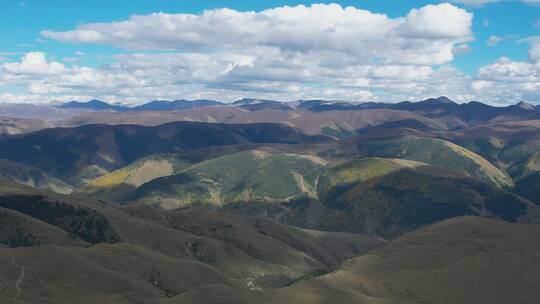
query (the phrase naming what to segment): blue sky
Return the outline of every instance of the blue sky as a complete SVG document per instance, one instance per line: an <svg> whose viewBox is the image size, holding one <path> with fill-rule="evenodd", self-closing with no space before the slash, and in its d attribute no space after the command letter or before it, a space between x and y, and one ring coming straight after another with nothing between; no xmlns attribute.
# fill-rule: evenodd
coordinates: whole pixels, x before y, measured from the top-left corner
<svg viewBox="0 0 540 304"><path fill-rule="evenodd" d="M45 54L47 62L59 62L68 69L74 66L98 69L118 63L117 55L134 54L173 54L189 52L207 54L206 50L185 50L183 45L164 51L158 47L141 49L113 43L59 39L44 35L42 31L63 32L72 31L85 24L104 23L129 20L132 15L147 15L157 12L172 14L190 14L199 15L206 10L229 8L240 12L253 11L259 12L277 7L304 5L309 7L313 3L337 3L344 8L350 6L373 13L384 14L390 19L404 18L414 9L419 9L428 5L442 3L438 1L421 1L401 0L383 1L377 0L355 1L196 1L153 0L77 1L53 0L46 1L34 0L16 1L4 0L0 5L0 64L22 61L21 57L30 52L39 52ZM436 70L442 67L451 67L470 77L469 81L496 81L478 77L479 69L493 64L502 57L507 57L513 62L525 62L533 64L530 59L531 39L540 35L540 27L535 25L540 20L540 6L517 1L497 1L481 5L472 5L455 2L475 2L473 1L452 1L452 5L473 15L470 38L454 42L454 47L461 46L465 51L455 53L452 59L441 62L434 61L425 65ZM179 90L178 94L192 90L207 90L214 87L231 92L230 99L243 95L286 97L286 93L269 90L243 89L250 84L238 82L228 88L222 84L195 81ZM33 80L0 81L0 93L18 95L40 95L38 91L28 92L28 88ZM383 86L363 87L364 97L344 95L342 99L379 99L390 98L399 99L413 98L418 96L409 92L401 98L394 93L385 95ZM100 97L108 97L120 102L135 102L151 96L130 96L126 93L118 94L111 92L99 92ZM71 86L67 94L51 89L41 95L49 96L48 100L70 96L92 97L88 89L79 95ZM516 98L537 102L536 82L532 82L527 92L517 96L504 96L505 100ZM298 87L321 87L316 80ZM476 96L462 93L457 99ZM425 90L426 94L438 93L431 88ZM41 77L40 82L50 85L54 80L45 81ZM291 95L303 97L299 92ZM328 92L332 88L325 85ZM191 94L195 97L204 95ZM347 87L340 83L339 87ZM214 92L219 96L222 92ZM230 79L224 82L232 83ZM178 81L185 84L185 80Z"/></svg>

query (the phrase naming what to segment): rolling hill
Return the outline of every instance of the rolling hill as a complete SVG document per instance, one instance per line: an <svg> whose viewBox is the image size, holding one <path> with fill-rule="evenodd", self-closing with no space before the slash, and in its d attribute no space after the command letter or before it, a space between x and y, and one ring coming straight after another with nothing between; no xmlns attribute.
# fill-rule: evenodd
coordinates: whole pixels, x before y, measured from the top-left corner
<svg viewBox="0 0 540 304"><path fill-rule="evenodd" d="M301 281L287 288L251 292L243 291L217 284L193 290L167 300L153 302L162 304L199 303L262 303L266 304L281 303L355 303L378 304L455 304L472 303L479 304L502 303L535 303L540 295L538 287L540 276L535 265L540 256L540 248L536 240L540 229L539 225L510 224L494 220L475 217L460 217L435 224L406 235L358 257L348 260L333 272L311 279Z"/></svg>
<svg viewBox="0 0 540 304"><path fill-rule="evenodd" d="M51 191L62 194L69 194L73 192L73 187L37 168L27 165L4 159L0 159L0 180L9 181L30 186L34 188Z"/></svg>
<svg viewBox="0 0 540 304"><path fill-rule="evenodd" d="M540 229L540 124L538 107L523 103L501 108L474 102L459 104L443 97L416 102L387 103L308 100L285 103L271 100L243 99L229 105L209 100L155 101L135 108L95 101L87 103L73 102L59 107L0 105L0 115L7 112L7 118L0 118L0 213L0 303L113 303L138 304L215 303L347 303L392 304L536 303L540 296L539 241Z"/></svg>
<svg viewBox="0 0 540 304"><path fill-rule="evenodd" d="M136 203L157 206L167 209L174 209L192 206L208 206L236 213L266 217L297 226L328 231L358 232L389 238L393 238L428 224L457 216L474 215L496 218L511 222L536 222L540 220L540 208L523 198L505 191L496 186L425 163L401 159L379 158L366 158L333 162L329 164L324 160L311 156L267 152L263 150L252 150L223 156L196 164L179 174L155 179L136 189L126 200L129 204Z"/></svg>
<svg viewBox="0 0 540 304"><path fill-rule="evenodd" d="M540 209L529 201L490 185L466 177L450 174L423 163L392 159L369 158L344 162L329 167L321 177L319 184L319 196L328 210L318 226L324 230L361 232L392 238L425 225L458 216L467 215L477 215L500 219L511 222L538 222Z"/></svg>
<svg viewBox="0 0 540 304"><path fill-rule="evenodd" d="M357 153L362 156L371 157L397 158L418 161L428 163L433 166L441 168L453 173L472 177L479 180L504 188L511 188L513 185L513 180L506 173L495 166L479 155L463 147L448 141L436 138L418 136L413 134L403 133L398 133L395 135L392 132L379 134L362 136L352 140L357 146ZM345 140L345 144L352 144Z"/></svg>
<svg viewBox="0 0 540 304"><path fill-rule="evenodd" d="M145 183L157 178L177 174L191 164L185 155L175 154L154 154L143 158L127 166L94 179L77 190L76 194L93 198L111 200L123 199L138 187Z"/></svg>
<svg viewBox="0 0 540 304"><path fill-rule="evenodd" d="M146 204L157 205L167 209L174 209L185 206L198 205L208 205L221 206L228 203L261 201L270 202L284 202L301 195L316 196L316 181L326 161L319 158L301 155L279 153L275 154L264 150L250 150L220 157L199 163L176 175L156 179L143 185L126 199Z"/></svg>
<svg viewBox="0 0 540 304"><path fill-rule="evenodd" d="M168 211L139 206L127 208L38 191L25 186L8 183L0 183L0 219L2 223L0 243L14 248L0 247L0 258L14 263L1 263L0 280L6 282L3 294L27 302L47 300L57 303L73 301L83 303L95 301L125 301L166 298L183 292L188 288L216 283L228 284L245 289L269 288L285 285L301 277L322 271L337 264L342 260L381 244L380 240L362 235L351 235L321 232L317 235L268 220L215 212L208 209ZM34 284L31 279L17 283L16 265L24 265L26 275L46 284Z"/></svg>
<svg viewBox="0 0 540 304"><path fill-rule="evenodd" d="M10 136L0 139L0 157L36 167L72 185L79 186L95 178L130 164L146 156L158 153L173 153L214 146L240 145L270 143L294 144L327 141L328 138L321 136L308 136L295 129L279 124L208 124L188 122L180 122L151 127L131 125L108 126L104 125L89 125L73 128L62 128L48 129L32 133Z"/></svg>
<svg viewBox="0 0 540 304"><path fill-rule="evenodd" d="M464 130L452 132L445 132L442 136L453 142L457 143L481 155L499 167L504 169L516 180L523 178L530 174L540 170L540 120L521 120L523 121L503 122L496 122L471 128Z"/></svg>

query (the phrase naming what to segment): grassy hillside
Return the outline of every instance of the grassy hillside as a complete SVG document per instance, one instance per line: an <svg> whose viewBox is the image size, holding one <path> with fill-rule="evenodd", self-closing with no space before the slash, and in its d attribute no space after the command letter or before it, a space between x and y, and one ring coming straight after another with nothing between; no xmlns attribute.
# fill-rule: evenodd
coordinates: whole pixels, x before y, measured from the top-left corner
<svg viewBox="0 0 540 304"><path fill-rule="evenodd" d="M179 154L155 154L144 158L133 163L127 166L104 175L93 180L76 191L76 194L99 199L115 200L124 198L138 187L145 183L157 178L172 175L178 173L190 165L190 161Z"/></svg>
<svg viewBox="0 0 540 304"><path fill-rule="evenodd" d="M359 160L342 161L335 163L328 167L321 176L319 181L318 188L319 197L325 202L345 192L354 186L360 183L367 183L373 180L403 169L408 168L426 167L430 165L424 163L399 159L379 158L367 158Z"/></svg>
<svg viewBox="0 0 540 304"><path fill-rule="evenodd" d="M205 209L192 210L187 209L170 212L149 207L133 206L127 208L59 195L49 194L11 183L0 183L0 218L2 225L0 232L0 260L5 261L0 268L0 279L4 284L4 295L26 302L91 303L112 301L118 303L165 298L177 295L191 288L217 283L244 289L254 289L284 286L300 278L324 271L345 259L381 244L380 240L363 235L347 235L324 233L319 236L269 220L219 213ZM16 288L21 267L25 267L25 274L35 279L23 280ZM87 249L75 246L87 246L88 242L95 245Z"/></svg>
<svg viewBox="0 0 540 304"><path fill-rule="evenodd" d="M527 221L538 216L538 208L526 200L487 184L468 178L444 173L440 169L415 162L391 159L374 158L343 162L329 167L320 178L319 191L323 204L329 209L321 220L320 227L326 230L351 231L372 233L385 237L394 237L422 226L449 218L462 215L479 215L499 218L510 222Z"/></svg>
<svg viewBox="0 0 540 304"><path fill-rule="evenodd" d="M73 187L37 168L27 165L4 159L0 159L0 180L9 181L25 185L42 190L46 190L62 194L69 194L73 192Z"/></svg>
<svg viewBox="0 0 540 304"><path fill-rule="evenodd" d="M285 201L300 195L316 196L316 182L324 164L324 160L314 157L284 153L273 154L264 150L253 150L224 156L197 164L177 175L156 179L142 186L134 192L130 199L148 204L160 205L165 208L175 208L197 204L220 206L227 203L261 201Z"/></svg>
<svg viewBox="0 0 540 304"><path fill-rule="evenodd" d="M19 247L34 246L44 244L55 244L65 246L83 246L89 244L82 240L75 235L55 226L18 212L17 211L0 207L0 243L10 247Z"/></svg>
<svg viewBox="0 0 540 304"><path fill-rule="evenodd" d="M499 167L504 169L516 180L523 178L530 174L540 170L540 120L522 120L524 121L502 122L494 122L460 131L444 133L444 136L450 140L468 148L483 156L491 161Z"/></svg>
<svg viewBox="0 0 540 304"><path fill-rule="evenodd" d="M503 171L499 169L477 154L460 146L445 140L439 139L407 135L396 137L386 137L362 139L358 140L358 149L361 154L367 156L374 157L397 158L424 162L436 167L442 168L450 172L471 177L504 188L508 188L513 186L512 179Z"/></svg>
<svg viewBox="0 0 540 304"><path fill-rule="evenodd" d="M540 230L540 225L511 224L489 219L474 217L460 217L435 224L411 233L356 258L351 259L342 264L337 270L321 276L300 281L289 287L270 290L248 292L221 285L208 286L189 291L170 299L154 302L162 304L199 303L262 303L266 304L283 303L299 304L308 303L419 304L459 304L524 303L535 303L540 296L540 291L537 287L540 282L540 277L536 261L540 258L540 247L536 240Z"/></svg>

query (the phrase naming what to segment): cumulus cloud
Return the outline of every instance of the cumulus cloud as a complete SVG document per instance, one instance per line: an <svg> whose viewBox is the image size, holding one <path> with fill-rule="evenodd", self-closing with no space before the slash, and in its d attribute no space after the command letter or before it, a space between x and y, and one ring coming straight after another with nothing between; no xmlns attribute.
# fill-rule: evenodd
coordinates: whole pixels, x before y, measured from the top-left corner
<svg viewBox="0 0 540 304"><path fill-rule="evenodd" d="M529 56L530 60L534 63L540 64L540 42L538 43L533 44L529 50Z"/></svg>
<svg viewBox="0 0 540 304"><path fill-rule="evenodd" d="M462 9L447 3L436 5L428 5L419 9L412 9L405 18L405 22L399 26L399 31L406 36L416 38L438 38L461 39L471 35L471 28L473 15Z"/></svg>
<svg viewBox="0 0 540 304"><path fill-rule="evenodd" d="M33 74L38 75L57 74L62 73L65 69L64 65L60 63L54 61L50 62L47 61L44 53L38 52L26 53L20 62L3 63L4 70L8 73L15 74Z"/></svg>
<svg viewBox="0 0 540 304"><path fill-rule="evenodd" d="M165 99L180 98L216 98L228 100L248 96L282 99L315 98L330 98L360 100L401 100L405 98L421 97L445 89L441 84L449 70L448 64L458 55L471 50L467 44L473 39L471 30L473 14L450 4L429 5L413 10L401 17L394 18L353 7L343 7L337 4L315 4L310 6L279 7L258 12L242 12L229 9L208 10L198 15L157 13L143 16L133 16L126 20L116 22L83 24L70 31L59 32L47 31L41 32L44 37L68 43L84 44L88 43L108 45L131 51L125 54L115 56L113 63L96 68L77 66L68 67L47 59L43 53L29 53L18 62L10 62L3 65L0 74L0 86L2 81L25 88L29 94L60 98L77 95L100 97L114 101L137 102L155 98ZM66 57L63 62L77 64L73 59L84 55L78 54L72 58ZM458 72L454 71L449 81L454 81Z"/></svg>
<svg viewBox="0 0 540 304"><path fill-rule="evenodd" d="M531 62L514 61L506 57L503 57L493 63L480 68L478 72L475 76L476 80L473 84L473 88L480 94L487 94L493 98L493 100L503 104L513 101L524 100L537 103L540 99L540 66L534 58L535 46L533 45L530 51Z"/></svg>
<svg viewBox="0 0 540 304"><path fill-rule="evenodd" d="M469 77L450 65L454 57L471 50L467 43L473 40L472 27L473 14L450 4L429 5L412 10L404 16L394 18L353 7L345 7L335 4L315 4L310 6L279 7L258 12L241 12L229 9L208 10L198 15L159 13L141 16L133 16L126 20L116 22L83 24L70 31L59 32L47 31L41 32L44 37L67 43L107 45L130 51L112 58L112 63L95 68L73 65L67 66L49 59L42 53L28 53L18 62L10 62L0 65L0 85L18 86L26 90L25 94L0 96L0 100L37 100L59 100L98 98L114 102L138 103L152 99L205 98L229 101L248 96L284 100L319 98L364 101L388 101L411 100L434 96L446 95L458 101L478 100L504 102L493 94L495 87L508 87L514 77L530 77L538 51L532 47L530 53L531 62L516 63L504 58L480 71L477 75ZM535 79L529 79L526 86L520 87L521 97L535 91ZM64 62L75 64L73 58L65 58ZM74 58L88 55L79 53Z"/></svg>
<svg viewBox="0 0 540 304"><path fill-rule="evenodd" d="M200 15L159 13L142 16L133 16L127 20L118 22L85 24L66 32L43 31L42 36L64 42L75 43L90 43L110 45L129 50L175 50L205 52L211 49L226 49L241 52L254 47L274 48L286 53L334 52L347 55L359 61L369 61L375 58L392 63L431 64L443 64L453 60L452 49L456 44L468 41L471 37L472 14L464 10L449 4L430 5L410 11L405 17L394 18L351 7L343 7L337 4L315 4L310 6L280 7L259 12L241 12L229 9L208 10Z"/></svg>

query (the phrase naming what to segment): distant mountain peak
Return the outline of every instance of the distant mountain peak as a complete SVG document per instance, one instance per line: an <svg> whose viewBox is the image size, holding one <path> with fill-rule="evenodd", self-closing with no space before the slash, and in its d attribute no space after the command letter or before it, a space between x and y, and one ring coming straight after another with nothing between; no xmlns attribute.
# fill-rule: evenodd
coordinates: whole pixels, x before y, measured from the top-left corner
<svg viewBox="0 0 540 304"><path fill-rule="evenodd" d="M205 99L197 100L189 100L182 99L178 100L171 101L163 100L155 100L138 106L131 109L131 111L162 111L179 110L198 107L222 105L222 103L217 101L211 100L203 100Z"/></svg>
<svg viewBox="0 0 540 304"><path fill-rule="evenodd" d="M112 105L106 102L97 99L93 99L85 102L77 101L73 100L57 106L55 107L66 109L85 109L100 110L104 110L109 109L119 111L126 109L126 107L121 105Z"/></svg>
<svg viewBox="0 0 540 304"><path fill-rule="evenodd" d="M514 106L527 111L534 111L535 109L536 108L532 105L524 101L521 101L514 105Z"/></svg>
<svg viewBox="0 0 540 304"><path fill-rule="evenodd" d="M456 103L447 97L445 96L439 96L441 97L427 99L426 101L436 103L453 104L455 104Z"/></svg>

